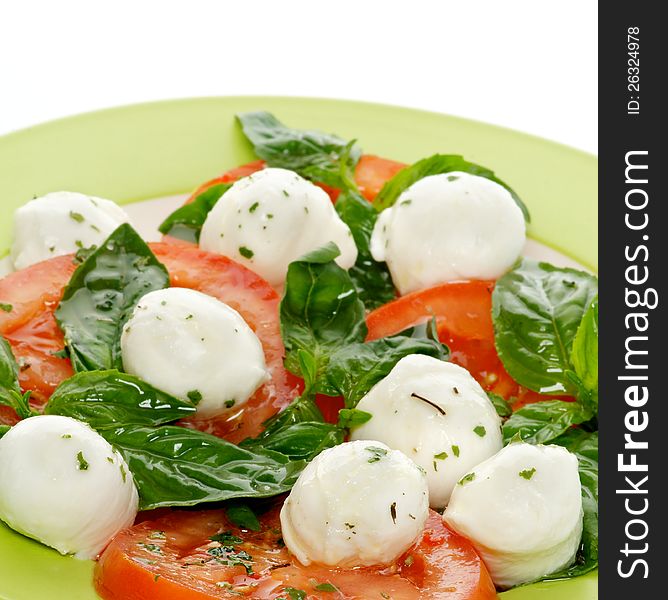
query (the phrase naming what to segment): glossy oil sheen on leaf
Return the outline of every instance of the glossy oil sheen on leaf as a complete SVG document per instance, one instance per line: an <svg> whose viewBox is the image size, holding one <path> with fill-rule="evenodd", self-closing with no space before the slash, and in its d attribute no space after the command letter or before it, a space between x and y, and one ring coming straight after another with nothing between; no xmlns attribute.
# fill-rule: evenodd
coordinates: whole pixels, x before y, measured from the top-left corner
<svg viewBox="0 0 668 600"><path fill-rule="evenodd" d="M514 436L519 435L523 441L533 444L544 444L550 442L568 430L571 426L583 423L591 419L594 415L589 409L579 402L569 402L557 400L549 400L528 404L514 412L504 424L502 429L505 443L509 442Z"/></svg>
<svg viewBox="0 0 668 600"><path fill-rule="evenodd" d="M574 338L584 315L597 292L598 283L595 277L584 272L559 268L549 264L524 259L497 281L492 297L492 311L497 351L507 371L520 384L534 391L543 393L576 395L578 391L567 371L572 371L571 356Z"/></svg>
<svg viewBox="0 0 668 600"><path fill-rule="evenodd" d="M289 426L279 428L269 435L255 439L245 440L240 446L253 450L269 450L281 453L293 460L311 460L326 448L330 448L343 442L343 431L334 425L322 422L307 421L294 423Z"/></svg>
<svg viewBox="0 0 668 600"><path fill-rule="evenodd" d="M305 352L315 361L316 375L324 365L327 356L336 348L346 344L363 341L367 333L364 304L359 299L354 285L348 274L333 261L340 254L335 244L331 243L307 255L289 265L284 296L280 305L281 332L287 352L286 365L293 373L301 374L298 350Z"/></svg>
<svg viewBox="0 0 668 600"><path fill-rule="evenodd" d="M463 172L487 178L502 186L508 190L521 210L526 221L530 222L530 216L526 206L512 188L496 177L493 171L465 160L461 155L445 155L437 154L421 160L399 171L393 178L386 182L373 203L378 212L393 205L402 193L413 184L424 177L452 172Z"/></svg>
<svg viewBox="0 0 668 600"><path fill-rule="evenodd" d="M201 193L193 201L178 208L165 219L159 227L159 232L190 242L198 242L202 227L209 213L221 197L233 185L230 183L221 183L212 186Z"/></svg>
<svg viewBox="0 0 668 600"><path fill-rule="evenodd" d="M171 506L192 506L207 502L217 502L235 498L259 498L272 496L289 491L307 462L300 460L293 461L285 455L268 450L252 451L205 433L177 426L147 427L130 426L99 431L124 457L132 473L140 495L140 510Z"/></svg>
<svg viewBox="0 0 668 600"><path fill-rule="evenodd" d="M260 111L240 114L237 118L245 135L251 143L257 156L265 160L270 167L278 167L292 170L309 179L342 189L348 186L343 177L342 173L353 171L361 154L360 148L334 135L316 131L293 129L284 125L268 112Z"/></svg>
<svg viewBox="0 0 668 600"><path fill-rule="evenodd" d="M71 417L87 423L96 430L132 425L156 426L194 415L196 408L191 401L178 399L155 388L137 377L114 370L83 372L77 374L63 382L54 392L44 410L45 414L56 414Z"/></svg>
<svg viewBox="0 0 668 600"><path fill-rule="evenodd" d="M147 245L129 224L123 224L116 229L102 245L91 254L77 269L66 287L61 301L56 311L56 318L65 338L74 370L78 372L99 369L122 369L120 342L122 328L135 305L145 293L169 287L169 277L166 269L155 257Z"/></svg>
<svg viewBox="0 0 668 600"><path fill-rule="evenodd" d="M348 272L367 310L372 310L396 298L396 292L386 263L375 261L370 252L370 240L374 226L379 214L368 201L355 191L347 191L340 194L335 205L336 210L340 217L349 227L358 250L356 262Z"/></svg>

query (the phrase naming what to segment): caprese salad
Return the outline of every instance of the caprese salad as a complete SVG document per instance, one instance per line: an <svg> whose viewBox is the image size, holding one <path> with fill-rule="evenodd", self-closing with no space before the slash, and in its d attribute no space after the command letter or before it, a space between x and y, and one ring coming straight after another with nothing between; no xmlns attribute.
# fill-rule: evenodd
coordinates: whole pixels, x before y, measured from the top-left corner
<svg viewBox="0 0 668 600"><path fill-rule="evenodd" d="M598 280L591 274L522 258L529 213L517 194L490 170L456 155L435 155L409 165L362 153L357 143L324 133L288 128L266 111L238 115L239 124L259 159L201 185L160 227L164 241L146 244L115 202L75 192L55 192L33 199L16 211L11 259L15 270L0 281L0 519L14 530L78 559L96 559L95 588L105 600L238 598L271 599L487 599L508 588L539 580L575 577L596 568L598 560L598 364Z"/></svg>

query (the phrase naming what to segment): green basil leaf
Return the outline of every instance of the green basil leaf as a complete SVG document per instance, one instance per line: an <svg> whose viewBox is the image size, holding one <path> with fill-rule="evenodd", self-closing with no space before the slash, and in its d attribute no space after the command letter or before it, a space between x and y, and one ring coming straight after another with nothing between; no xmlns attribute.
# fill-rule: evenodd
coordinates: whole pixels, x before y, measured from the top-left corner
<svg viewBox="0 0 668 600"><path fill-rule="evenodd" d="M254 531L260 531L261 525L254 511L247 504L236 502L231 502L226 505L225 512L229 521L243 529Z"/></svg>
<svg viewBox="0 0 668 600"><path fill-rule="evenodd" d="M343 395L347 408L354 408L364 395L391 371L400 359L411 354L423 354L444 360L448 357L448 349L439 342L427 338L421 339L404 335L396 335L364 343L355 343L343 346L331 354L321 377L316 384L316 391L329 396Z"/></svg>
<svg viewBox="0 0 668 600"><path fill-rule="evenodd" d="M467 161L458 155L445 155L437 154L421 160L401 170L391 179L387 181L373 202L376 209L380 211L393 205L402 193L413 184L423 178L428 176L457 171L487 178L502 186L508 190L521 210L526 221L530 223L530 216L526 206L512 188L496 177L492 171L482 166Z"/></svg>
<svg viewBox="0 0 668 600"><path fill-rule="evenodd" d="M292 461L285 455L265 449L252 451L206 433L177 426L166 425L157 428L136 426L120 427L113 429L102 429L99 433L121 452L132 473L140 495L140 510L171 506L190 506L207 502L215 502L238 498L260 498L273 496L290 490L307 462L300 460Z"/></svg>
<svg viewBox="0 0 668 600"><path fill-rule="evenodd" d="M598 295L593 299L584 315L575 335L573 342L571 359L575 372L585 389L591 393L594 404L598 406Z"/></svg>
<svg viewBox="0 0 668 600"><path fill-rule="evenodd" d="M30 392L22 393L19 383L19 368L8 341L0 334L0 405L5 405L11 407L21 419L29 417L34 414L29 405Z"/></svg>
<svg viewBox="0 0 668 600"><path fill-rule="evenodd" d="M492 403L498 415L503 418L509 417L513 414L513 410L511 404L509 403L501 396L492 392L487 392L488 397Z"/></svg>
<svg viewBox="0 0 668 600"><path fill-rule="evenodd" d="M0 438L2 438L11 428L11 426L7 425L0 425Z"/></svg>
<svg viewBox="0 0 668 600"><path fill-rule="evenodd" d="M339 410L338 426L343 429L351 429L359 426L367 422L372 418L372 414L355 408L352 409L344 408Z"/></svg>
<svg viewBox="0 0 668 600"><path fill-rule="evenodd" d="M560 571L549 575L543 579L548 580L577 577L598 567L598 432L588 433L579 429L572 429L552 442L566 448L577 456L579 464L579 473L581 482L584 514L582 540L574 564Z"/></svg>
<svg viewBox="0 0 668 600"><path fill-rule="evenodd" d="M179 207L166 218L158 228L161 233L192 242L198 242L202 227L209 213L224 193L231 187L233 183L221 183L212 186L200 194L190 203Z"/></svg>
<svg viewBox="0 0 668 600"><path fill-rule="evenodd" d="M244 134L252 144L256 155L267 162L270 167L278 167L292 170L309 179L342 189L350 186L349 175L354 169L361 155L361 150L355 145L334 135L315 131L292 129L284 125L268 112L261 111L239 114L237 118Z"/></svg>
<svg viewBox="0 0 668 600"><path fill-rule="evenodd" d="M117 228L101 246L97 249L77 268L65 289L62 299L55 313L56 319L65 337L73 367L76 372L101 369L122 369L120 338L122 328L138 300L148 292L169 287L169 277L166 269L155 257L148 246L128 223Z"/></svg>
<svg viewBox="0 0 668 600"><path fill-rule="evenodd" d="M373 208L372 204L355 191L348 190L341 193L338 198L335 207L340 217L349 227L358 250L358 254L355 264L348 272L367 310L371 310L396 298L396 292L386 262L376 262L370 252L370 238L379 213Z"/></svg>
<svg viewBox="0 0 668 600"><path fill-rule="evenodd" d="M571 269L559 268L549 264L522 259L514 268L497 281L492 296L492 314L494 323L496 348L505 368L518 383L534 391L544 393L578 395L579 387L568 372L572 371L571 356L574 338L585 313L597 292L598 283L595 277L587 273Z"/></svg>
<svg viewBox="0 0 668 600"><path fill-rule="evenodd" d="M67 416L85 422L98 431L107 428L132 425L145 426L156 426L194 415L196 408L192 402L176 398L155 388L137 377L114 370L81 372L62 382L54 392L45 408L44 413Z"/></svg>
<svg viewBox="0 0 668 600"><path fill-rule="evenodd" d="M359 299L354 285L349 275L333 261L340 254L336 245L330 242L326 246L308 254L289 265L284 295L280 305L281 332L286 349L286 366L291 372L305 376L307 389L313 386L329 356L336 348L346 344L363 341L367 333L364 304ZM314 367L303 373L301 367L305 360L310 361Z"/></svg>
<svg viewBox="0 0 668 600"><path fill-rule="evenodd" d="M343 431L336 426L328 423L308 421L295 423L279 428L268 434L255 439L244 440L240 445L251 450L269 450L281 453L293 460L311 460L326 448L330 448L343 442Z"/></svg>
<svg viewBox="0 0 668 600"><path fill-rule="evenodd" d="M503 425L502 429L505 443L508 443L518 433L523 441L534 444L544 444L550 442L567 431L573 426L586 422L594 416L592 411L579 402L569 402L557 400L550 400L528 404L514 412Z"/></svg>

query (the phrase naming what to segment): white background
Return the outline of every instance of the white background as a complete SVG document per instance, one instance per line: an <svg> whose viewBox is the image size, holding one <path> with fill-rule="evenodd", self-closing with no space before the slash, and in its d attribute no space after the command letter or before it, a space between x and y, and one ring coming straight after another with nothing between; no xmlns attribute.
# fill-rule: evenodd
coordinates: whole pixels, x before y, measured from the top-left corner
<svg viewBox="0 0 668 600"><path fill-rule="evenodd" d="M180 0L63 0L44 2L33 0L0 0L0 134L58 117L111 106L164 98L239 94L316 96L368 100L416 107L483 120L540 135L595 153L597 149L597 4L595 0L540 1L536 0Z"/></svg>

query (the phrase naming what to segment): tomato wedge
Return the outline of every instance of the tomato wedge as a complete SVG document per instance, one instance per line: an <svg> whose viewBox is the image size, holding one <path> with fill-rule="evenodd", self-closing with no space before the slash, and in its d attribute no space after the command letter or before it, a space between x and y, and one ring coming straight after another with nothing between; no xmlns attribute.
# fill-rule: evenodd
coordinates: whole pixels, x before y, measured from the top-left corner
<svg viewBox="0 0 668 600"><path fill-rule="evenodd" d="M282 543L279 518L280 503L261 517L261 529L257 532L240 529L227 521L223 511L174 511L165 516L143 522L120 533L103 553L96 567L95 580L97 591L105 600L200 600L212 598L230 599L243 597L261 600L287 599L289 589L305 591L305 598L323 600L335 598L341 600L391 598L395 600L413 600L420 598L458 600L485 600L497 597L487 570L469 542L448 529L436 512L431 513L421 539L392 566L343 570L314 565L305 568L293 558ZM211 537L222 534L218 541L212 541Z"/></svg>
<svg viewBox="0 0 668 600"><path fill-rule="evenodd" d="M495 349L493 324L491 320L493 281L464 281L447 283L408 294L376 309L367 316L368 340L387 336L436 317L439 339L450 347L453 362L468 369L484 389L500 395L507 400L512 400L515 409L529 403L554 398L536 393L517 384L505 370ZM559 396L567 401L573 398Z"/></svg>
<svg viewBox="0 0 668 600"><path fill-rule="evenodd" d="M286 372L283 366L284 351L278 321L278 294L261 277L230 259L200 251L196 246L156 243L150 245L157 257L169 269L172 285L192 288L220 299L237 310L256 333L262 343L268 368L272 375L271 380L259 389L243 408L229 417L207 420L191 420L184 424L207 431L236 443L247 437L257 435L262 429L262 423L288 404L298 393L298 380ZM21 367L20 380L22 388L33 392L33 404L38 408L45 403L57 385L73 373L69 361L53 354L64 348L63 337L53 315L64 288L76 267L71 256L63 256L40 263L9 275L0 281L0 301L13 306L10 312L0 311L0 333L7 338ZM0 414L0 422L11 424L17 420L11 411L3 410Z"/></svg>

